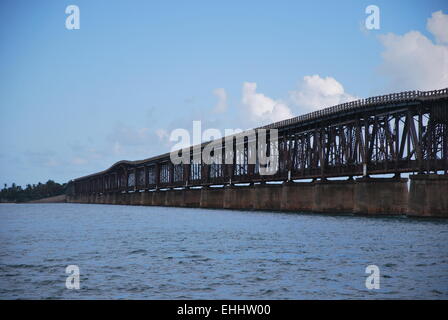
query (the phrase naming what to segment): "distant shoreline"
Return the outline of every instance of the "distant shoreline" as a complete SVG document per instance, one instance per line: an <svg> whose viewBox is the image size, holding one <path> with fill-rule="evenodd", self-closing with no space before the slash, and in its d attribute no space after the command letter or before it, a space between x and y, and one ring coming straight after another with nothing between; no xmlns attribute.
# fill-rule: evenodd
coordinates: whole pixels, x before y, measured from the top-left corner
<svg viewBox="0 0 448 320"><path fill-rule="evenodd" d="M64 194L62 195L54 196L25 202L0 202L0 204L20 204L39 203L65 203L66 201L66 195Z"/></svg>
<svg viewBox="0 0 448 320"><path fill-rule="evenodd" d="M64 194L62 195L54 196L31 201L25 202L23 203L65 203L66 201L66 195Z"/></svg>

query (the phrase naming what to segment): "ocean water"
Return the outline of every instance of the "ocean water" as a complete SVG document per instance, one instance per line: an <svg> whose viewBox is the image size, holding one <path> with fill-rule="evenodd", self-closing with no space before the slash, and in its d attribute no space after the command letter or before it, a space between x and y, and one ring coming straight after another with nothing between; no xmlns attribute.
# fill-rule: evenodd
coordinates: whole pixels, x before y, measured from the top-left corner
<svg viewBox="0 0 448 320"><path fill-rule="evenodd" d="M402 217L358 217L350 215L334 215L154 207L72 204L0 204L0 299L302 299L448 299L448 220L416 219ZM80 290L66 288L67 265L77 265L80 271ZM366 289L366 268L369 264L379 267L379 289Z"/></svg>

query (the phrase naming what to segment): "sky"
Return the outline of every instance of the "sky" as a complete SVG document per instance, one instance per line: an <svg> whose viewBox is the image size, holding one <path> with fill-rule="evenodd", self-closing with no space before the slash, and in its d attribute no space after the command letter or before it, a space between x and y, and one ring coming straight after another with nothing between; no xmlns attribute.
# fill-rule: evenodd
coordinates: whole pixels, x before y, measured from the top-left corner
<svg viewBox="0 0 448 320"><path fill-rule="evenodd" d="M359 98L409 90L430 90L448 87L448 1L361 1L307 1L259 0L237 1L150 1L2 0L0 7L0 183L25 185L52 180L62 183L74 178L106 169L119 160L137 160L168 152L176 142L170 140L171 131L180 127L192 131L193 120L200 120L202 129L216 128L224 133L224 129L251 128ZM80 29L66 29L66 8L70 5L78 5ZM366 8L369 4L379 7L379 29L366 29Z"/></svg>

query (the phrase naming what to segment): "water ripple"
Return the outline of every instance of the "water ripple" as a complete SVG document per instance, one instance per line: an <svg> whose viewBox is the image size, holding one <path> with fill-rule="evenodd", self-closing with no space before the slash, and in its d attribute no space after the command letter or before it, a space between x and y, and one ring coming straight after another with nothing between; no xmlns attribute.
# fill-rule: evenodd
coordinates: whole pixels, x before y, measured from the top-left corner
<svg viewBox="0 0 448 320"><path fill-rule="evenodd" d="M0 299L377 299L448 299L448 222L444 220L397 218L377 218L304 214L292 214L154 207L116 206L105 205L47 204L19 205L1 204L0 212ZM376 291L367 290L365 267L373 263L381 270L381 289ZM66 277L65 268L74 264L80 267L80 290L69 290L65 288Z"/></svg>

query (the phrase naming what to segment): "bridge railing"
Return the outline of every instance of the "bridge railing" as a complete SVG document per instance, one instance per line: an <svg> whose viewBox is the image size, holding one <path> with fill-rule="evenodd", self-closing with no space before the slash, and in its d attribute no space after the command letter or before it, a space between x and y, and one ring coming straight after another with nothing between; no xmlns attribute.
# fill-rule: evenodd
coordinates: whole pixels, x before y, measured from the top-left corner
<svg viewBox="0 0 448 320"><path fill-rule="evenodd" d="M439 97L439 96L448 94L448 88L443 89L428 91L409 91L365 98L343 103L330 107L325 108L293 118L277 122L261 127L266 129L282 127L305 122L326 116L356 109L367 107L374 105L396 103L414 100L421 98Z"/></svg>

